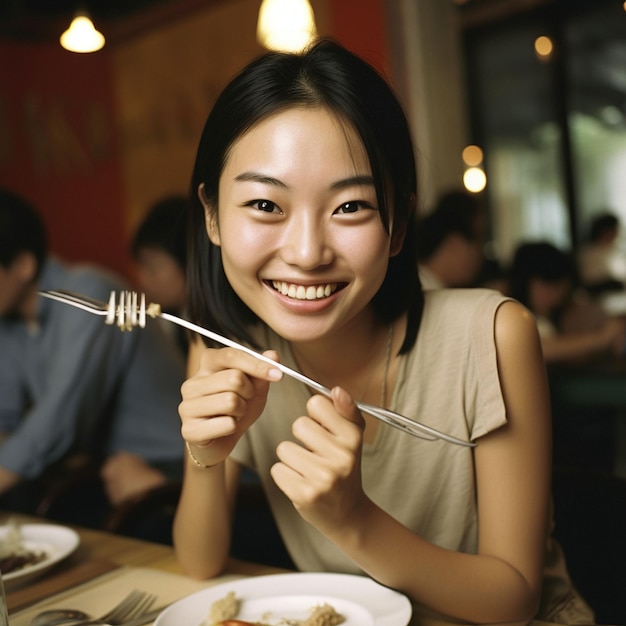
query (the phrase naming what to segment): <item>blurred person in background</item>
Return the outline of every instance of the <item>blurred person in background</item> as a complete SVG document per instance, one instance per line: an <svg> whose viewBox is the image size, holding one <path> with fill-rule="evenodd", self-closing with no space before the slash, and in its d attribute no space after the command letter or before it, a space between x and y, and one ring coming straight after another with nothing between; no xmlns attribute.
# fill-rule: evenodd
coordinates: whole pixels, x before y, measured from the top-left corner
<svg viewBox="0 0 626 626"><path fill-rule="evenodd" d="M30 513L47 486L46 477L62 474L77 465L79 459L88 459L91 468L117 455L122 461L119 471L103 478L101 507L76 506L76 523L97 524L108 508L165 481L181 478L183 449L177 412L185 365L172 340L162 333L159 324L148 323L145 329L125 333L103 322L103 318L40 296L38 290L65 289L108 302L110 292L128 288L119 278L97 267L85 265L69 266L49 255L45 227L38 213L25 199L0 188L0 434L0 507Z"/></svg>
<svg viewBox="0 0 626 626"><path fill-rule="evenodd" d="M486 225L486 214L477 198L467 192L460 190L454 190L443 194L432 211L418 221L417 232L418 270L423 289L434 289L450 287L469 287L474 286L485 261L483 254Z"/></svg>
<svg viewBox="0 0 626 626"><path fill-rule="evenodd" d="M620 230L620 222L617 216L610 212L602 212L595 216L591 222L588 240L582 247L578 259L580 271L581 282L590 293L595 295L624 290L626 275L626 258L618 246Z"/></svg>
<svg viewBox="0 0 626 626"><path fill-rule="evenodd" d="M137 281L139 290L145 292L148 301L158 303L164 312L185 317L186 301L186 259L187 253L186 226L188 199L180 194L161 199L154 204L138 227L131 243L131 253L136 266ZM184 329L166 321L163 325L166 331L172 333L186 357L188 346L188 336Z"/></svg>
<svg viewBox="0 0 626 626"><path fill-rule="evenodd" d="M585 296L585 292L578 289L578 272L574 257L548 242L527 242L517 248L510 269L508 283L508 294L526 306L536 318L546 363L576 362L599 354L619 354L623 353L625 327L623 319L606 315Z"/></svg>

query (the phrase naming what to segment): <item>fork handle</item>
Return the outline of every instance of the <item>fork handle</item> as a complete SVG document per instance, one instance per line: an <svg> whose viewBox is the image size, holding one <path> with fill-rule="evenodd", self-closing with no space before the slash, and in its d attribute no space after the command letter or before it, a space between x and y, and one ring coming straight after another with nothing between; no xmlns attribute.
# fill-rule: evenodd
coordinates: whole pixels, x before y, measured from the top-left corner
<svg viewBox="0 0 626 626"><path fill-rule="evenodd" d="M209 330L181 318L161 311L158 315L164 319L211 339L221 344L244 352L271 365L285 374L301 382L327 397L331 397L331 391L326 387L295 370L260 353ZM441 439L453 444L468 447L476 447L475 443L457 438L415 421L393 411L365 403L355 402L356 406L362 411L383 422L420 438L432 441L437 439Z"/></svg>

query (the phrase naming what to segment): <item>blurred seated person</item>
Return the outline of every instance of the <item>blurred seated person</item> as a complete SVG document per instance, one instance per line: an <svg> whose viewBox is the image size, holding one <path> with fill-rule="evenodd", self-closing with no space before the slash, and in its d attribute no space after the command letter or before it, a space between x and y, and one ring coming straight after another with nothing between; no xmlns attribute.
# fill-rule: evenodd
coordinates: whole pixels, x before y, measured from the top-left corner
<svg viewBox="0 0 626 626"><path fill-rule="evenodd" d="M474 285L484 262L483 250L486 214L477 198L465 191L455 190L443 194L432 211L417 222L417 242L418 268L421 284L424 289L436 289L450 287L469 287Z"/></svg>
<svg viewBox="0 0 626 626"><path fill-rule="evenodd" d="M136 265L138 282L141 290L145 292L148 299L159 304L166 313L179 314L185 309L186 293L186 258L187 254L186 227L188 201L185 196L171 196L155 202L137 228L131 243L131 252Z"/></svg>
<svg viewBox="0 0 626 626"><path fill-rule="evenodd" d="M160 200L154 204L138 227L131 243L131 251L136 267L137 281L139 290L145 292L148 302L158 303L164 312L184 317L186 297L186 257L187 253L186 226L188 199L184 196L174 195ZM186 356L188 348L188 336L184 329L168 322L163 322L166 332L172 333Z"/></svg>
<svg viewBox="0 0 626 626"><path fill-rule="evenodd" d="M621 318L607 316L578 289L577 268L573 257L547 242L531 242L522 244L517 249L509 271L508 294L522 303L532 312L536 319L546 363L576 363L598 354L622 354L625 335L625 323Z"/></svg>
<svg viewBox="0 0 626 626"><path fill-rule="evenodd" d="M168 480L179 480L182 472L183 449L177 407L180 400L180 386L185 376L185 364L173 341L161 332L159 325L148 322L146 328L123 333L114 325L106 325L101 317L40 296L38 290L65 289L108 302L110 292L128 288L119 278L91 265L69 266L48 255L47 236L43 221L27 200L0 188L0 373L0 508L28 512L37 504L50 476L62 473L80 458L92 460L96 465L113 455L121 455L127 472L103 498L101 514L106 516L108 507ZM76 523L97 524L95 508L92 519L79 519Z"/></svg>
<svg viewBox="0 0 626 626"><path fill-rule="evenodd" d="M582 246L579 256L579 263L581 282L591 294L599 295L609 292L620 291L624 289L626 274L626 259L623 251L620 251L617 244L620 232L620 222L617 216L609 212L604 212L595 216L591 223L588 241Z"/></svg>

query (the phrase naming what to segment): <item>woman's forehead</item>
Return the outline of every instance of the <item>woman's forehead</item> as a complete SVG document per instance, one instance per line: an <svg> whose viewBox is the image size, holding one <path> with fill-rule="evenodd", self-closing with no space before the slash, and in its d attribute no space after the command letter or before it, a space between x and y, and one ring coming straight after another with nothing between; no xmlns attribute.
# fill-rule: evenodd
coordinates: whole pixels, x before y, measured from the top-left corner
<svg viewBox="0 0 626 626"><path fill-rule="evenodd" d="M262 142L277 136L286 141L293 136L294 143L302 133L309 132L308 141L312 144L326 144L339 142L350 155L355 162L361 162L360 167L366 166L369 170L369 159L360 135L354 125L342 116L326 107L319 105L296 105L278 110L260 119L239 136L232 144L224 161L225 166L233 153L243 144L249 146L258 136Z"/></svg>

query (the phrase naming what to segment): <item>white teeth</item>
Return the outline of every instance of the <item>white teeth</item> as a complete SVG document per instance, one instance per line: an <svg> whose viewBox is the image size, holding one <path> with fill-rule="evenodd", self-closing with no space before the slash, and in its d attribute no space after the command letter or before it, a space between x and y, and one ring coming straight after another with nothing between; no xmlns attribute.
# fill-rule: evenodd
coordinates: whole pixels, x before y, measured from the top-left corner
<svg viewBox="0 0 626 626"><path fill-rule="evenodd" d="M283 295L300 300L310 300L321 299L330 296L337 288L337 283L332 283L312 286L297 285L292 283L288 283L280 281L272 281L273 287Z"/></svg>

